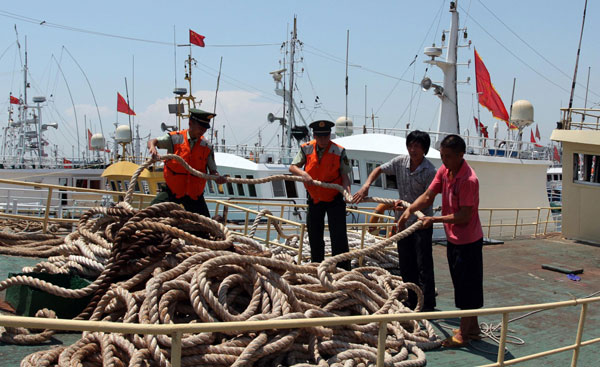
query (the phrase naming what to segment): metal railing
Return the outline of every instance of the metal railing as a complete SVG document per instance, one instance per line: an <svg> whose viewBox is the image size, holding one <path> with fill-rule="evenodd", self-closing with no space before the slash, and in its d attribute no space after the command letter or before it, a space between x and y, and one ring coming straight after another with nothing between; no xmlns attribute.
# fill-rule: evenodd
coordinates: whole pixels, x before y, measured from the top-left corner
<svg viewBox="0 0 600 367"><path fill-rule="evenodd" d="M550 232L556 232L559 228L561 222L559 213L562 207L540 207L536 208L479 208L482 227L487 236L508 237L515 238L519 235L545 235ZM25 211L22 213L31 215L19 215L19 212L11 212L12 203L7 203L0 207L0 216L11 217L17 219L27 219L43 222L45 232L49 222L76 222L59 216L61 205L53 205L53 202L63 201L61 194L81 193L90 195L79 199L79 203L98 203L91 195L111 195L114 199L125 195L121 192L74 187L0 179L1 184L38 188L47 190L47 192L38 192L38 196L30 198L37 203L30 212ZM305 224L289 219L299 214L306 213L307 204L282 203L274 201L250 200L230 200L208 199L206 201L215 205L215 215L222 209L224 222L227 222L228 214L233 211L241 215L245 228L242 234L247 234L247 227L251 224L250 219L252 214L257 215L258 211L247 207L268 208L275 214L265 217L269 220L285 218L282 223L296 228L296 234L304 233ZM378 227L384 229L388 235L394 225L394 218L386 215L373 213L371 208L360 208L355 209L348 207L347 212L357 216L374 217L379 218L379 223L349 223L348 225L357 228L364 233L369 227ZM148 205L155 196L134 192L132 205L140 209ZM78 210L82 213L93 206L87 205L71 206L74 211ZM528 227L534 229L529 231L523 230ZM2 190L11 190L4 187ZM506 213L503 215L497 213Z"/></svg>
<svg viewBox="0 0 600 367"><path fill-rule="evenodd" d="M48 223L53 222L76 222L76 220L69 220L64 218L58 217L60 210L52 207L53 201L61 201L66 200L60 195L64 194L81 193L97 195L103 195L124 196L124 193L112 191L85 188L71 187L67 187L59 185L37 183L0 179L0 184L30 187L41 189L46 189L47 193L45 203L40 203L39 208L35 208L38 213L43 213L43 216L35 215L20 215L16 213L8 213L10 204L7 201L5 209L3 208L5 212L0 214L2 216L17 219L23 219L43 222L43 232L47 233ZM139 208L143 207L145 203L149 202L154 196L138 193L133 194L134 200L132 205L137 202ZM41 192L39 197L32 197L27 199L36 200L44 199ZM92 207L80 206L81 211L86 210ZM54 198L52 194L58 194L59 198ZM2 190L11 190L11 188L2 188ZM87 199L80 199L81 202Z"/></svg>
<svg viewBox="0 0 600 367"><path fill-rule="evenodd" d="M561 108L562 117L558 128L568 130L581 130L585 129L590 130L600 130L600 109L578 108ZM574 121L572 120L577 117L581 121ZM587 117L588 122L585 121Z"/></svg>
<svg viewBox="0 0 600 367"><path fill-rule="evenodd" d="M405 322L411 320L438 319L475 316L502 315L501 333L498 346L497 361L482 367L503 367L567 351L573 350L571 366L576 367L581 348L600 342L600 337L583 341L583 333L589 304L600 302L600 297L595 297L540 304L472 310L378 315L368 315L281 320L246 321L178 324L141 324L100 321L90 321L55 319L44 319L33 317L10 316L0 315L0 325L6 327L18 327L72 331L89 331L128 334L140 334L169 335L171 339L171 366L181 367L182 345L182 335L212 332L228 332L257 331L281 329L296 329L323 326L334 326L375 323L380 324L377 343L377 367L384 367L385 347L387 332L387 322ZM575 340L573 344L520 357L505 361L505 349L507 337L509 314L519 312L554 309L580 305L582 306L579 318Z"/></svg>

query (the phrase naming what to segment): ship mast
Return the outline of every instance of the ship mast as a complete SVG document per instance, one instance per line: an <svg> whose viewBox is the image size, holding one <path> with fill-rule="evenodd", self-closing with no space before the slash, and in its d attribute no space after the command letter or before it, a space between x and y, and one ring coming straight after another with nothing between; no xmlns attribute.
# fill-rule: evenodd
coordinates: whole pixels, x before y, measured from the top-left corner
<svg viewBox="0 0 600 367"><path fill-rule="evenodd" d="M443 86L434 85L429 78L423 79L421 86L426 90L434 86L434 92L441 100L441 104L438 128L438 133L451 134L459 134L460 130L458 112L457 89L457 57L459 16L457 8L456 2L450 2L450 11L452 14L451 28L449 32L449 36L446 59L445 61L436 60L436 57L441 56L442 49L434 46L425 49L425 54L432 59L424 61L428 64L438 66L442 71L444 75Z"/></svg>
<svg viewBox="0 0 600 367"><path fill-rule="evenodd" d="M282 163L288 164L291 163L291 133L292 129L295 125L295 117L293 109L294 108L293 103L294 77L295 52L295 48L297 40L297 18L298 17L294 16L294 22L291 42L290 45L290 67L288 105L288 122L286 134L286 142L284 160L286 160Z"/></svg>

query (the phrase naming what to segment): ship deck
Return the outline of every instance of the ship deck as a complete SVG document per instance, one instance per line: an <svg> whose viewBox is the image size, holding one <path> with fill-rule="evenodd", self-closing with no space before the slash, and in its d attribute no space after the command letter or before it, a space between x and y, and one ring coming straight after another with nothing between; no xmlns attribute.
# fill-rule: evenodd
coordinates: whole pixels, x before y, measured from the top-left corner
<svg viewBox="0 0 600 367"><path fill-rule="evenodd" d="M587 296L600 291L600 246L561 239L557 236L543 239L527 239L513 240L497 245L484 246L484 286L486 307L495 307L563 301ZM582 307L568 307L540 312L509 322L509 334L524 341L523 345L507 344L506 360L568 345L575 343L578 320ZM488 337L480 341L474 341L467 347L456 349L439 349L426 352L428 366L475 366L496 362L497 344ZM438 291L437 306L438 310L454 310L453 289L450 278L443 244L436 244L433 249L435 265L436 285ZM51 345L33 346L19 346L0 344L0 357L3 366L19 366L20 360L32 352L63 343L70 344L80 338L78 333L56 335ZM600 337L600 305L594 302L588 308L583 340ZM0 256L1 278L6 278L8 272L19 272L22 267L37 263L39 259ZM549 356L519 364L519 366L569 366L573 352L562 352ZM600 358L595 345L581 348L578 362L579 366L600 366ZM540 265L556 263L572 268L584 268L584 273L579 275L582 281L572 281L563 273L542 269ZM458 319L441 319L432 321L442 339L451 333L447 326L456 327ZM501 321L501 315L480 317L480 323L497 324ZM510 314L509 319L517 318L522 314Z"/></svg>

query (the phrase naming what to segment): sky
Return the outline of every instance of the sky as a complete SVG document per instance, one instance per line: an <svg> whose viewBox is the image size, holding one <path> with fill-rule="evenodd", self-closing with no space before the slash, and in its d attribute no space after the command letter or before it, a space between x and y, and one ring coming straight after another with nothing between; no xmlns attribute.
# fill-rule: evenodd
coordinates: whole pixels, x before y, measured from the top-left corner
<svg viewBox="0 0 600 367"><path fill-rule="evenodd" d="M28 52L29 82L28 97L43 95L48 99L43 118L45 123L58 122L59 128L48 132L48 139L59 146L59 154L70 155L72 151L85 146L85 127L110 137L114 130L114 123L128 124L127 115L116 112L116 94L128 95L142 138L161 136L160 123L174 124L174 116L168 114L167 104L174 103L172 91L175 86L189 88L184 79L184 62L191 47L172 47L175 38L177 44L188 44L188 29L205 36L206 48L192 46L192 55L197 62L192 71L192 92L201 102L200 108L213 111L219 64L222 57L222 72L216 106L218 135L232 145L255 144L260 130L263 144L278 144L279 125L267 121L267 114L282 115L282 100L274 92L275 85L269 72L280 69L284 55L281 46L289 37L296 15L298 38L302 43L297 55L295 98L307 122L319 119L335 120L346 113L345 64L348 32L349 85L347 110L356 127L365 124L365 112L376 117L366 123L385 128L403 128L409 121L413 129L436 130L440 100L430 91L421 91L419 84L424 75L441 84L442 72L424 63L423 47L440 44L442 31L450 27L449 1L257 1L101 1L32 1L3 3L0 13L0 97L0 125L6 127L9 93L18 96L23 94L22 67L26 43ZM581 27L584 0L563 1L553 0L462 0L458 2L461 28L466 26L471 47L459 48L458 80L471 82L458 85L460 129L474 131L473 116L477 116L473 51L474 46L486 65L496 89L509 110L514 78L516 82L514 100L527 99L534 105L535 119L545 145L560 116L560 108L568 105ZM600 103L600 51L594 39L600 32L600 3L590 0L587 11L574 102L574 107L583 107L590 68L588 107ZM479 113L482 122L490 128L498 121L482 106ZM499 121L500 132L504 134L506 125Z"/></svg>

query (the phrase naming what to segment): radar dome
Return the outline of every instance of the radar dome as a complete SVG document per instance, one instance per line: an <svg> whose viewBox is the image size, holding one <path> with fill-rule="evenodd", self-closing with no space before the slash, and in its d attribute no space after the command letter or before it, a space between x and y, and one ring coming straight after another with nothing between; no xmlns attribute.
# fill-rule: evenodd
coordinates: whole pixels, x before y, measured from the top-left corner
<svg viewBox="0 0 600 367"><path fill-rule="evenodd" d="M130 143L132 139L131 129L126 125L121 125L117 127L115 134L115 139L117 143Z"/></svg>
<svg viewBox="0 0 600 367"><path fill-rule="evenodd" d="M98 151L104 150L105 146L105 139L101 133L97 133L91 136L91 149L94 150L100 150Z"/></svg>
<svg viewBox="0 0 600 367"><path fill-rule="evenodd" d="M336 120L335 125L335 133L337 137L349 136L353 134L353 120L344 116L341 116Z"/></svg>
<svg viewBox="0 0 600 367"><path fill-rule="evenodd" d="M518 100L513 103L512 107L511 122L515 125L520 129L522 129L530 125L534 122L534 110L532 105L529 101L525 100Z"/></svg>

